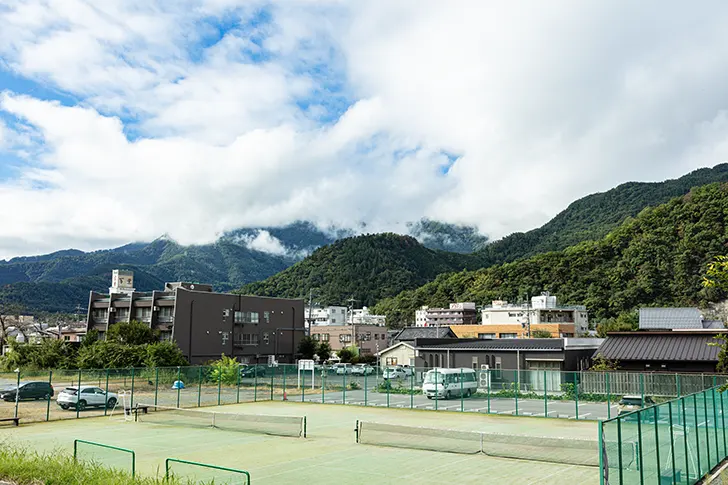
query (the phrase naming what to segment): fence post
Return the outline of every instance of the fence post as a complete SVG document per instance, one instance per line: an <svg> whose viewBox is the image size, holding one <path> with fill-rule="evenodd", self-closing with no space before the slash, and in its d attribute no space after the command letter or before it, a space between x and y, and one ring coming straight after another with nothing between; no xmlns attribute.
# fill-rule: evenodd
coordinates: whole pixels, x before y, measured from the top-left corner
<svg viewBox="0 0 728 485"><path fill-rule="evenodd" d="M607 395L607 414L608 414L607 418L611 420L611 399L610 378L610 374L609 372L605 372L606 385Z"/></svg>
<svg viewBox="0 0 728 485"><path fill-rule="evenodd" d="M463 374L463 370L461 367L460 374L460 388L461 392L460 396L461 400L461 412L464 412L464 393Z"/></svg>
<svg viewBox="0 0 728 485"><path fill-rule="evenodd" d="M257 378L257 373L258 365L257 360L256 358L256 363L254 366L254 402L257 402L257 383L258 385ZM305 378L305 371L304 373L304 380Z"/></svg>
<svg viewBox="0 0 728 485"><path fill-rule="evenodd" d="M154 405L156 406L158 403L158 396L159 376L159 367L155 367L155 390Z"/></svg>
<svg viewBox="0 0 728 485"><path fill-rule="evenodd" d="M618 454L619 476L619 484L621 485L624 483L623 478L623 466L622 439L621 426L622 420L618 417L616 418L617 426L617 438Z"/></svg>
<svg viewBox="0 0 728 485"><path fill-rule="evenodd" d="M707 424L708 422L707 401L707 397L705 391L700 394L702 394L704 406L704 413L706 426L705 427L706 442L707 458L707 471L709 471L712 467L711 457L710 452L710 441L709 428Z"/></svg>
<svg viewBox="0 0 728 485"><path fill-rule="evenodd" d="M681 382L680 375L678 374L676 374L676 379L677 397L680 398L681 398Z"/></svg>
<svg viewBox="0 0 728 485"><path fill-rule="evenodd" d="M661 481L661 475L662 475L660 459L660 449L658 417L658 407L653 405L653 414L655 434L656 465L656 469L658 476L658 481Z"/></svg>
<svg viewBox="0 0 728 485"><path fill-rule="evenodd" d="M599 467L600 485L604 485L604 455L603 432L603 423L598 421L598 443L599 463Z"/></svg>
<svg viewBox="0 0 728 485"><path fill-rule="evenodd" d="M700 451L700 443L698 421L698 412L697 399L696 394L693 394L693 404L695 423L695 430L697 462L697 476L702 475L702 471Z"/></svg>
<svg viewBox="0 0 728 485"><path fill-rule="evenodd" d="M515 374L515 379L516 383L515 390L515 415L518 416L519 414L519 404L518 400L520 392L520 371L516 369Z"/></svg>
<svg viewBox="0 0 728 485"><path fill-rule="evenodd" d="M50 406L51 398L50 394L47 401L46 420L47 421L49 421L50 415ZM49 372L49 385L52 389L52 378L53 372L51 369ZM108 370L107 368L106 385L106 391L108 394ZM105 417L107 412L107 408L105 406Z"/></svg>
<svg viewBox="0 0 728 485"><path fill-rule="evenodd" d="M177 380L177 406L175 407L179 408L180 406L180 402L181 384L180 386L181 378L181 367L179 366L176 368L178 369Z"/></svg>
<svg viewBox="0 0 728 485"><path fill-rule="evenodd" d="M240 404L240 376L241 372L240 365L239 363L236 369L236 403ZM284 367L284 384L285 382L285 365Z"/></svg>
<svg viewBox="0 0 728 485"><path fill-rule="evenodd" d="M685 468L686 478L687 482L689 483L689 453L687 433L687 425L685 403L685 399L681 398L680 402L681 404L682 412L683 432L685 452L685 460L686 470Z"/></svg>
<svg viewBox="0 0 728 485"><path fill-rule="evenodd" d="M414 383L416 368L412 368L412 372L410 375L410 409L413 409L414 405Z"/></svg>
<svg viewBox="0 0 728 485"><path fill-rule="evenodd" d="M198 366L198 409L201 405L201 401L202 381L202 366Z"/></svg>
<svg viewBox="0 0 728 485"><path fill-rule="evenodd" d="M218 367L218 388L217 405L220 406L221 402L221 391L222 377L223 369L222 371L222 366L221 363Z"/></svg>
<svg viewBox="0 0 728 485"><path fill-rule="evenodd" d="M637 423L638 439L638 446L639 464L638 466L640 478L640 485L644 485L644 463L643 459L642 438L642 431L641 427L642 415L642 410L638 410L636 413L638 419Z"/></svg>
<svg viewBox="0 0 728 485"><path fill-rule="evenodd" d="M579 393L577 379L577 374L575 371L573 374L574 385L575 407L576 416L575 419L578 420L579 418Z"/></svg>
<svg viewBox="0 0 728 485"><path fill-rule="evenodd" d="M298 372L302 377L301 381L302 385L301 390L302 388L302 391L301 402L305 402L306 378L305 380L306 374L306 372L301 372L301 368L299 366Z"/></svg>
<svg viewBox="0 0 728 485"><path fill-rule="evenodd" d="M387 381L386 392L386 398L387 408L391 407L390 406L390 393L391 383L391 379Z"/></svg>
<svg viewBox="0 0 728 485"><path fill-rule="evenodd" d="M728 454L728 444L726 438L726 432L725 413L723 395L724 397L724 392L719 392L720 397L721 413L721 427L723 431L724 454Z"/></svg>
<svg viewBox="0 0 728 485"><path fill-rule="evenodd" d="M364 379L364 406L367 406L368 390L368 382L367 375L365 372ZM375 371L377 374L378 377L379 368L378 368Z"/></svg>
<svg viewBox="0 0 728 485"><path fill-rule="evenodd" d="M342 400L342 404L346 404L346 389L347 385L346 378L346 373L347 369L345 368L342 370L344 371L343 376L343 389Z"/></svg>
<svg viewBox="0 0 728 485"><path fill-rule="evenodd" d="M79 418L80 416L80 412L81 390L81 386L82 372L83 371L79 370L78 375L78 385L76 411L76 417ZM132 391L133 389L133 379L132 381ZM132 397L133 395L133 390L132 392ZM18 376L19 378L19 373ZM17 399L16 402L17 404Z"/></svg>
<svg viewBox="0 0 728 485"><path fill-rule="evenodd" d="M287 399L286 388L286 379L287 369L287 365L284 365L283 368L283 397L284 395ZM322 381L323 379L323 373L322 375ZM325 365L324 367L324 372L325 370Z"/></svg>
<svg viewBox="0 0 728 485"><path fill-rule="evenodd" d="M716 405L715 392L715 388L711 388L711 394L713 405L714 430L715 437L716 451L716 463L720 463L720 456L721 456L720 452L718 436L718 418ZM725 454L721 455L725 457Z"/></svg>
<svg viewBox="0 0 728 485"><path fill-rule="evenodd" d="M135 370L133 366L131 369L131 391L130 406L133 407L134 402L134 398L135 378Z"/></svg>
<svg viewBox="0 0 728 485"><path fill-rule="evenodd" d="M435 410L438 410L438 396L437 387L439 382L438 379L438 374L437 367L435 367L434 379L435 381L435 391L434 395L435 403ZM443 382L443 393L444 391L444 380Z"/></svg>
<svg viewBox="0 0 728 485"><path fill-rule="evenodd" d="M105 391L108 396L109 373L109 369L107 367L106 372L106 376ZM104 406L104 416L108 415L107 414L108 406ZM52 375L52 370L51 373Z"/></svg>
<svg viewBox="0 0 728 485"><path fill-rule="evenodd" d="M271 380L270 387L271 385L270 396L270 400L273 401L274 397L274 390L273 392L274 384L274 380L277 367L273 367L273 370L271 374ZM312 369L312 376L315 372L315 367L313 371Z"/></svg>
<svg viewBox="0 0 728 485"><path fill-rule="evenodd" d="M548 390L549 386L548 381L548 377L546 373L548 371L543 371L543 417L548 419L549 415L549 399Z"/></svg>
<svg viewBox="0 0 728 485"><path fill-rule="evenodd" d="M670 425L670 451L672 471L673 483L677 483L676 478L676 467L675 456L674 435L673 420L672 401L668 401L669 427Z"/></svg>
<svg viewBox="0 0 728 485"><path fill-rule="evenodd" d="M639 380L641 397L643 405L644 405L645 400L644 383L644 374L640 373L639 376Z"/></svg>
<svg viewBox="0 0 728 485"><path fill-rule="evenodd" d="M487 413L490 414L491 410L491 401L490 397L491 381L492 376L490 367L487 370L487 377L488 375L487 384Z"/></svg>

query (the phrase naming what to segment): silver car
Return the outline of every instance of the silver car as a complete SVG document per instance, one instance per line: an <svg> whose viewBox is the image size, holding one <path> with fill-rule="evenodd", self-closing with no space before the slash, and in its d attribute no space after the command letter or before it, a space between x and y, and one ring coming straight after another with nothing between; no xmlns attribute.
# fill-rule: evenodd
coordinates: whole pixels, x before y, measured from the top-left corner
<svg viewBox="0 0 728 485"><path fill-rule="evenodd" d="M113 408L118 401L118 395L112 392L107 392L100 388L95 386L81 386L80 389L77 387L68 387L59 393L57 399L57 403L62 409L66 410L71 408L81 410L83 410L88 407L102 407Z"/></svg>

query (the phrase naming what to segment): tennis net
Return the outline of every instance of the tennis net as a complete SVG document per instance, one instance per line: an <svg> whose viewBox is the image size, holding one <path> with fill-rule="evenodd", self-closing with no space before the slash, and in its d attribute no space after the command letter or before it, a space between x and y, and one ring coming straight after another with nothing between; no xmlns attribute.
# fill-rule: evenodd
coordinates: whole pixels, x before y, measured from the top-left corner
<svg viewBox="0 0 728 485"><path fill-rule="evenodd" d="M212 427L224 430L257 433L282 436L305 437L305 424L306 418L302 416L287 416L237 413L210 411L197 409L187 409L152 405L140 403L136 409L137 420L143 422L185 427L198 427L203 428ZM142 412L146 407L146 413Z"/></svg>
<svg viewBox="0 0 728 485"><path fill-rule="evenodd" d="M482 453L489 456L587 466L599 466L599 445L597 440L570 438L518 435L495 433L407 426L369 422L358 422L358 443L456 453L473 454ZM635 456L634 447L622 446L626 462L631 462Z"/></svg>

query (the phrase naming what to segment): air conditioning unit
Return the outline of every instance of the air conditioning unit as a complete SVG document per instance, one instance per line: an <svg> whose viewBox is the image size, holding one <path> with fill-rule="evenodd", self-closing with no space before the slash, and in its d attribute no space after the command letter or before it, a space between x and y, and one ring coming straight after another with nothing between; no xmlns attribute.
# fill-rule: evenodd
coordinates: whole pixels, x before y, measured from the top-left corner
<svg viewBox="0 0 728 485"><path fill-rule="evenodd" d="M110 307L109 310L110 313L114 313L116 312L116 308L114 307Z"/></svg>
<svg viewBox="0 0 728 485"><path fill-rule="evenodd" d="M160 311L160 308L158 306L154 306L153 309L154 312L156 312Z"/></svg>
<svg viewBox="0 0 728 485"><path fill-rule="evenodd" d="M223 311L223 315L226 319L227 318L230 316L230 310L228 309L224 309Z"/></svg>

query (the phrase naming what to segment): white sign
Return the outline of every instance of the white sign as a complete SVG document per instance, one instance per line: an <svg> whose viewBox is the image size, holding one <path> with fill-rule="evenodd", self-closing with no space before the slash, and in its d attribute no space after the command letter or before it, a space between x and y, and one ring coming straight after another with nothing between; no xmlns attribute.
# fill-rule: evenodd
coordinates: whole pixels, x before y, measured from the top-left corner
<svg viewBox="0 0 728 485"><path fill-rule="evenodd" d="M298 369L301 370L313 371L314 369L314 360L299 360L298 363Z"/></svg>
<svg viewBox="0 0 728 485"><path fill-rule="evenodd" d="M314 369L314 360L298 360L298 388L302 387L301 386L301 373L304 372L304 381L306 377L305 372L311 371L311 388L314 389L315 374Z"/></svg>

